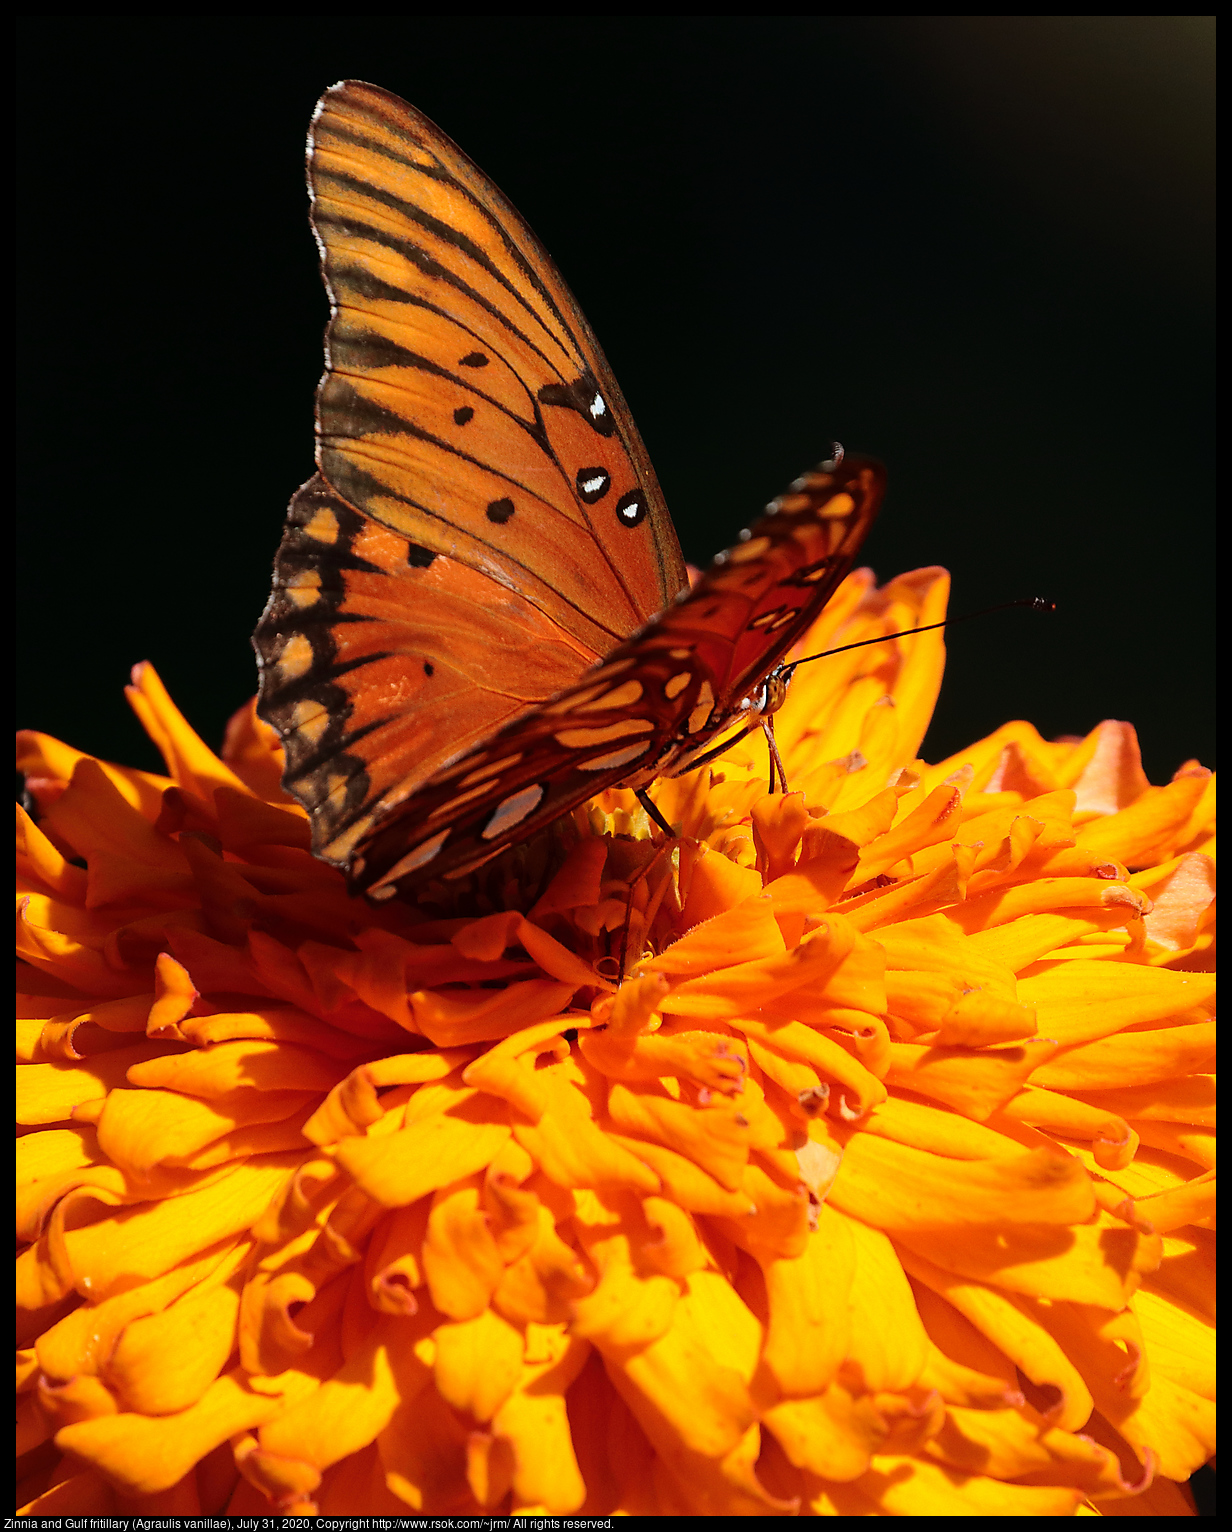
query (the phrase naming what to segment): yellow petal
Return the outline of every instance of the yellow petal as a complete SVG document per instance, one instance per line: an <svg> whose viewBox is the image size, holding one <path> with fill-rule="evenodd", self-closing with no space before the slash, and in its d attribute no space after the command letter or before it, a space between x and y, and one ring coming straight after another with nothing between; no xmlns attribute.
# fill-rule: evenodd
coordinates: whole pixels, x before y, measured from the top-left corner
<svg viewBox="0 0 1232 1532"><path fill-rule="evenodd" d="M609 1360L609 1373L616 1388L652 1441L663 1437L707 1457L718 1457L735 1447L754 1418L755 1411L747 1389L737 1372L716 1362L707 1349L682 1332L673 1329L624 1361Z"/></svg>
<svg viewBox="0 0 1232 1532"><path fill-rule="evenodd" d="M872 1455L884 1441L888 1430L870 1395L856 1395L835 1382L817 1397L784 1401L765 1411L764 1420L794 1466L837 1483L856 1479L868 1469Z"/></svg>
<svg viewBox="0 0 1232 1532"><path fill-rule="evenodd" d="M116 1165L139 1176L162 1162L185 1161L238 1129L285 1121L306 1109L317 1099L316 1092L297 1090L251 1090L244 1088L205 1100L168 1091L111 1090L98 1120L99 1144ZM302 1134L296 1131L286 1148L302 1144Z"/></svg>
<svg viewBox="0 0 1232 1532"><path fill-rule="evenodd" d="M1211 1005L1216 990L1214 974L1176 972L1134 964L1093 961L1077 961L1051 964L1018 980L1018 999L1037 1010L1040 1036L1053 1037L1066 1046L1079 1045L1151 1022L1170 1020L1198 1021L1197 1009Z"/></svg>
<svg viewBox="0 0 1232 1532"><path fill-rule="evenodd" d="M467 1413L480 1422L490 1421L509 1395L521 1373L524 1351L523 1334L489 1308L473 1318L459 1323L440 1325L434 1332L436 1347L434 1381L443 1398L454 1408Z"/></svg>
<svg viewBox="0 0 1232 1532"><path fill-rule="evenodd" d="M1133 1031L1064 1050L1032 1072L1032 1082L1051 1089L1099 1090L1127 1086L1139 1086L1212 1069L1215 1061L1215 1021L1210 1021L1152 1031Z"/></svg>
<svg viewBox="0 0 1232 1532"><path fill-rule="evenodd" d="M855 1218L846 1218L856 1255L855 1272L849 1294L851 1308L849 1360L869 1391L903 1391L914 1385L927 1360L929 1345L909 1284L891 1241L880 1231Z"/></svg>
<svg viewBox="0 0 1232 1532"><path fill-rule="evenodd" d="M741 1101L717 1095L705 1108L674 1100L661 1089L633 1088L614 1082L609 1091L608 1110L614 1126L622 1133L658 1142L692 1159L730 1191L738 1188L749 1156L750 1136Z"/></svg>
<svg viewBox="0 0 1232 1532"><path fill-rule="evenodd" d="M17 1072L17 1123L31 1125L66 1121L80 1103L103 1099L111 1089L123 1085L130 1066L164 1055L168 1050L168 1043L143 1042L130 1047L112 1050L74 1063L41 1063L22 1066Z"/></svg>
<svg viewBox="0 0 1232 1532"><path fill-rule="evenodd" d="M60 1380L98 1372L111 1353L118 1337L132 1321L161 1311L214 1272L224 1278L245 1261L252 1247L247 1241L221 1243L150 1282L129 1289L98 1304L79 1307L39 1336L36 1349L39 1367L49 1379Z"/></svg>
<svg viewBox="0 0 1232 1532"><path fill-rule="evenodd" d="M399 1406L410 1406L431 1375L413 1353L414 1342L424 1330L425 1320L382 1316L350 1359L326 1382L261 1427L259 1434L261 1449L268 1455L322 1469L375 1440Z"/></svg>
<svg viewBox="0 0 1232 1532"><path fill-rule="evenodd" d="M1057 1399L1049 1413L1049 1422L1067 1430L1079 1430L1089 1417L1094 1402L1081 1374L1046 1329L1024 1304L985 1285L952 1277L922 1258L899 1247L904 1269L956 1308L1036 1385L1047 1386Z"/></svg>
<svg viewBox="0 0 1232 1532"><path fill-rule="evenodd" d="M456 1320L474 1319L485 1310L505 1266L479 1202L479 1190L472 1179L439 1189L435 1194L422 1249L423 1270L434 1305L440 1312Z"/></svg>
<svg viewBox="0 0 1232 1532"><path fill-rule="evenodd" d="M872 1469L853 1485L885 1515L977 1515L1060 1516L1073 1514L1082 1492L1070 1487L1039 1487L1007 1483L983 1474L965 1475L920 1459L885 1456L875 1458Z"/></svg>
<svg viewBox="0 0 1232 1532"><path fill-rule="evenodd" d="M586 1498L586 1484L579 1472L564 1395L586 1362L590 1350L584 1342L561 1336L562 1343L538 1361L528 1359L517 1384L493 1418L492 1429L497 1438L510 1444L513 1452L512 1488L514 1508L533 1507L555 1516L579 1510Z"/></svg>
<svg viewBox="0 0 1232 1532"><path fill-rule="evenodd" d="M132 674L132 686L126 688L126 694L139 719L163 754L169 772L180 787L209 804L215 787L225 786L247 795L250 790L201 740L172 702L153 666L145 662L134 667Z"/></svg>
<svg viewBox="0 0 1232 1532"><path fill-rule="evenodd" d="M804 1253L793 1259L769 1259L763 1265L769 1323L761 1359L785 1398L804 1398L826 1390L848 1350L852 1322L850 1296L858 1260L851 1222L824 1204L820 1211L817 1231L808 1241Z"/></svg>
<svg viewBox="0 0 1232 1532"><path fill-rule="evenodd" d="M1168 848L1176 831L1188 821L1206 786L1206 777L1194 775L1181 778L1162 788L1147 787L1135 801L1111 815L1088 822L1078 833L1078 844L1101 855L1112 855L1132 866L1140 866L1157 857Z"/></svg>
<svg viewBox="0 0 1232 1532"><path fill-rule="evenodd" d="M298 1153L257 1157L199 1190L148 1205L118 1211L106 1221L67 1232L64 1239L77 1288L96 1302L158 1275L224 1239L247 1230L303 1155Z"/></svg>
<svg viewBox="0 0 1232 1532"><path fill-rule="evenodd" d="M126 1492L151 1495L176 1483L203 1457L220 1443L271 1418L281 1408L277 1400L250 1391L239 1368L219 1378L193 1406L179 1413L155 1417L125 1413L104 1416L61 1428L56 1437L58 1447L97 1467Z"/></svg>
<svg viewBox="0 0 1232 1532"><path fill-rule="evenodd" d="M183 1299L158 1314L136 1320L126 1327L106 1363L105 1374L127 1408L149 1415L167 1415L187 1408L201 1397L221 1371L234 1347L242 1280L233 1278L225 1284L211 1286L208 1281Z"/></svg>
<svg viewBox="0 0 1232 1532"><path fill-rule="evenodd" d="M335 1151L338 1161L371 1198L387 1207L402 1207L427 1194L484 1168L511 1134L507 1123L437 1115L380 1138L350 1138L342 1140Z"/></svg>

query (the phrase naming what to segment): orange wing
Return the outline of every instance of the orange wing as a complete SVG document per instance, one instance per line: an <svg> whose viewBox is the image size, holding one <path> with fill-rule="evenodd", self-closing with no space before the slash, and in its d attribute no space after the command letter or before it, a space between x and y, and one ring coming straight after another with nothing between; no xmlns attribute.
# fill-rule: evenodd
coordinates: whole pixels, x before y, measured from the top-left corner
<svg viewBox="0 0 1232 1532"><path fill-rule="evenodd" d="M357 849L350 881L377 899L408 893L431 879L463 876L513 842L525 839L592 795L616 784L638 787L686 769L719 736L756 713L769 674L807 628L852 566L884 493L884 470L872 460L847 457L802 477L671 607L544 706L530 710L425 783L377 824Z"/></svg>
<svg viewBox="0 0 1232 1532"><path fill-rule="evenodd" d="M649 460L597 342L547 254L509 202L433 123L397 97L367 84L344 82L324 94L314 116L307 157L313 220L331 303L326 367L317 402L319 472L294 497L276 564L273 594L254 638L262 671L260 712L281 734L288 754L287 786L311 811L316 853L343 866L374 822L447 762L564 686L663 608L687 583L682 557Z"/></svg>

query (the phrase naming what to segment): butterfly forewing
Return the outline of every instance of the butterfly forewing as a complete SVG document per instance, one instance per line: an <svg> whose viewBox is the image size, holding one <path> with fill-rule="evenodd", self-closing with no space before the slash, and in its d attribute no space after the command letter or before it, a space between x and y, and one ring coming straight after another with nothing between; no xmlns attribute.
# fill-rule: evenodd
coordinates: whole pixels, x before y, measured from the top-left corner
<svg viewBox="0 0 1232 1532"><path fill-rule="evenodd" d="M372 87L347 83L325 94L314 121L309 162L313 213L334 310L328 334L328 374L319 396L320 465L327 480L356 507L424 545L474 566L533 601L565 628L601 650L631 632L669 601L686 582L678 545L643 446L599 348L551 261L513 208L434 124L403 102Z"/></svg>
<svg viewBox="0 0 1232 1532"><path fill-rule="evenodd" d="M262 670L260 713L281 733L288 756L286 786L311 810L317 854L344 867L373 824L446 763L567 684L669 602L686 583L679 547L652 470L619 390L585 320L546 254L511 204L430 121L398 98L371 86L344 81L319 102L308 147L312 216L331 302L326 371L318 396L319 474L295 495L275 567L274 592L255 637Z"/></svg>
<svg viewBox="0 0 1232 1532"><path fill-rule="evenodd" d="M815 618L851 566L885 490L883 469L871 460L847 458L796 481L734 547L721 555L692 591L549 702L524 714L420 787L380 822L360 847L352 868L352 882L379 898L408 893L430 879L463 875L511 843L524 839L602 789L619 784L638 786L686 767L719 736L749 715L743 705Z"/></svg>

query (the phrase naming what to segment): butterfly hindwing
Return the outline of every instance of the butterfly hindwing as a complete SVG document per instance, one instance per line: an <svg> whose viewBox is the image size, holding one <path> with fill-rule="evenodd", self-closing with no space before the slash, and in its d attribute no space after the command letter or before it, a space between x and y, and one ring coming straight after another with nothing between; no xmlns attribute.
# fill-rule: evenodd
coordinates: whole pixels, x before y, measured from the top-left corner
<svg viewBox="0 0 1232 1532"><path fill-rule="evenodd" d="M548 703L528 711L417 789L360 844L351 872L352 882L379 899L407 893L430 879L462 876L510 844L532 835L586 799L612 785L640 786L685 769L720 736L750 716L744 705L820 612L830 594L850 569L885 490L883 469L873 461L849 458L798 479L734 547L720 556L690 592Z"/></svg>

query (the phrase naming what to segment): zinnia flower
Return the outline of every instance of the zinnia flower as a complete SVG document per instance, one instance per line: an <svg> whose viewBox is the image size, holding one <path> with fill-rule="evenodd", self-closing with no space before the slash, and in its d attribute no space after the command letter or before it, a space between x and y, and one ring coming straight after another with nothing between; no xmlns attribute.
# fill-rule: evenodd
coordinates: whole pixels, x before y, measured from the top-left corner
<svg viewBox="0 0 1232 1532"><path fill-rule="evenodd" d="M247 706L233 719L220 760L189 728L149 665L137 667L129 700L166 759L166 777L115 766L33 733L19 749L37 819L18 811L18 1502L28 1514L518 1513L1169 1514L1193 1510L1182 1482L1214 1453L1214 777L1191 761L1165 787L1147 784L1128 723L1052 743L1017 721L937 765L916 759L941 678L943 643L931 633L850 652L800 670L776 724L792 792L769 795L764 744L752 741L654 793L681 838L665 845L629 792L608 791L544 838L484 868L466 901L372 908L309 854L305 814L281 793L278 743ZM938 619L945 604L945 573L924 569L877 591L867 571L850 577L809 637L804 653Z"/></svg>

